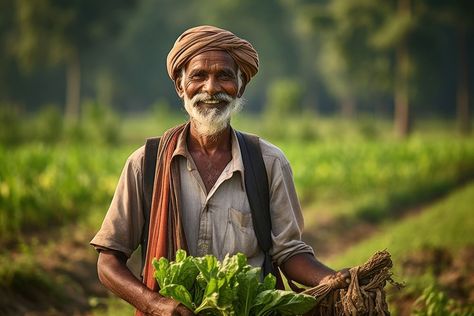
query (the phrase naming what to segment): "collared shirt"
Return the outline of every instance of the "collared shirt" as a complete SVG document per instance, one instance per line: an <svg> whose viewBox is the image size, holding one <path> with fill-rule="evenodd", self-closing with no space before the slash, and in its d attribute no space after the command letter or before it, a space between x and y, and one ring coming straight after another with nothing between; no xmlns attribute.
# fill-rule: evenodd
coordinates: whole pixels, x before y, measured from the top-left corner
<svg viewBox="0 0 474 316"><path fill-rule="evenodd" d="M253 226L250 207L244 184L244 167L236 134L232 131L231 144L232 158L223 171L211 190L207 191L186 144L188 128L179 139L173 155L179 164L181 211L181 216L190 255L197 256L213 254L221 261L226 254L244 253L247 257L250 265L261 266L264 258L263 253L259 248ZM260 145L269 183L270 207L272 226L272 247L269 254L279 265L292 256L299 253L313 253L313 249L302 241L303 220L293 181L291 168L288 161L280 149L260 138ZM90 243L97 249L111 249L120 251L129 257L139 245L144 223L142 186L142 171L144 156L144 145L129 156L121 175L113 199L99 231Z"/></svg>

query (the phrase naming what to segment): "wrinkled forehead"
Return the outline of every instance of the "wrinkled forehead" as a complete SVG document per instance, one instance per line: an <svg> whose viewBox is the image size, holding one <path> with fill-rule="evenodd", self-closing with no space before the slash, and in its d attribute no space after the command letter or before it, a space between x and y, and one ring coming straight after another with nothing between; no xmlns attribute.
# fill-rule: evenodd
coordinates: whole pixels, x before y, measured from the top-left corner
<svg viewBox="0 0 474 316"><path fill-rule="evenodd" d="M224 50L210 50L198 54L190 58L190 60L186 63L184 68L186 72L198 70L212 71L219 70L223 70L236 72L238 67L236 62L228 52Z"/></svg>

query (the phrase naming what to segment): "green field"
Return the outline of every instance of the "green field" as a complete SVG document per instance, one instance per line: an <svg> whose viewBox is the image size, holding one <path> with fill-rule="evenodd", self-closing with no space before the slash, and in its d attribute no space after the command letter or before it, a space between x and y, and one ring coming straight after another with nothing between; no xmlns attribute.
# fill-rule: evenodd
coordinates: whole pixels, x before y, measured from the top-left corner
<svg viewBox="0 0 474 316"><path fill-rule="evenodd" d="M433 248L447 249L451 253L474 243L472 232L474 228L472 213L474 189L471 183L474 178L474 138L455 137L449 127L451 122L425 122L425 127L407 140L396 139L387 132L387 122L351 122L334 119L290 118L284 133L264 124L257 124L258 119L242 117L237 120L236 127L262 135L282 148L291 163L298 193L302 202L307 230L316 233L322 224L330 233L323 238L337 239L341 229L348 230L362 223L372 227L375 235L367 233L368 239L356 244L349 240L343 251L333 251L328 261L333 267L350 266L362 263L376 250L387 248L393 255L396 275L412 286L402 291L418 297L426 286L436 284L434 276L405 276L402 262L417 252ZM89 268L91 282L97 283L94 264L95 254L86 244L98 228L109 203L126 157L149 136L159 134L180 119L164 122L151 118L129 118L122 122L120 142L116 143L60 140L56 142L33 141L14 146L0 145L0 243L3 249L0 253L0 293L11 300L25 300L24 293L16 293L25 284L33 284L42 294L46 302L59 298L66 303L72 296L83 296L82 309L87 310L94 309L97 315L118 315L124 304L105 298L103 292L91 293L74 267L77 259L68 258L56 259L58 248L71 247L86 253L80 262ZM423 212L413 215L410 210L421 208ZM320 240L316 239L313 245L317 252ZM54 308L61 311L64 305L58 303ZM25 299L35 298L34 293L29 293ZM438 200L448 194L447 200ZM65 292L61 288L73 288Z"/></svg>

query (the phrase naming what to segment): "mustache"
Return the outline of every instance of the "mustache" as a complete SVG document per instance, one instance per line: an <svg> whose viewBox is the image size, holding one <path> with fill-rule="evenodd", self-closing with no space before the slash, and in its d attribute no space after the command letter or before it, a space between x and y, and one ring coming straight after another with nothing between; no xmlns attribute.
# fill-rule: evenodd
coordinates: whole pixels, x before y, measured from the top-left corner
<svg viewBox="0 0 474 316"><path fill-rule="evenodd" d="M221 102L222 101L226 102L230 102L234 100L235 99L226 93L222 92L212 95L204 92L196 95L190 101L194 104L201 101L217 101Z"/></svg>

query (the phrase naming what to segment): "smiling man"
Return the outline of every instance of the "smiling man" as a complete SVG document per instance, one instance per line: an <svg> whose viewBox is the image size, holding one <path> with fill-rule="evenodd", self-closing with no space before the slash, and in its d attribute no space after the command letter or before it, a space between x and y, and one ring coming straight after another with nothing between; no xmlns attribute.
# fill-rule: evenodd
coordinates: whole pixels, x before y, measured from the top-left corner
<svg viewBox="0 0 474 316"><path fill-rule="evenodd" d="M212 254L222 260L226 254L244 253L253 266L263 266L268 258L259 245L254 225L249 197L254 192L247 192L244 179L245 167L237 132L230 125L232 115L240 110L245 87L258 70L258 56L251 44L228 31L210 26L201 26L187 30L178 38L167 59L167 70L189 116L189 122L166 131L160 140L151 205L149 225L144 216L145 201L143 189L145 146L141 147L130 156L124 168L111 204L101 228L90 243L99 251L98 272L101 282L113 292L137 308L137 314L154 315L193 315L185 307L170 299L159 296L150 260L164 256L172 259L176 249L184 248L193 256ZM311 287L326 279L343 280L347 273L337 273L319 262L314 256L313 250L301 240L303 220L293 181L289 163L280 149L266 141L255 137L260 150L267 178L257 181L268 181L268 200L271 223L271 246L267 254L288 278ZM135 278L126 265L127 259L143 240L143 236L148 236L146 246L147 252L143 271L143 282Z"/></svg>

